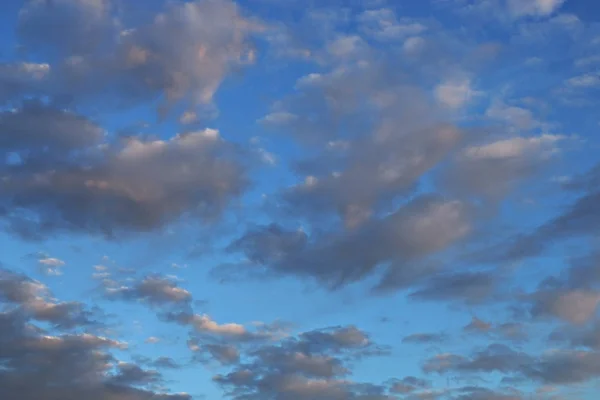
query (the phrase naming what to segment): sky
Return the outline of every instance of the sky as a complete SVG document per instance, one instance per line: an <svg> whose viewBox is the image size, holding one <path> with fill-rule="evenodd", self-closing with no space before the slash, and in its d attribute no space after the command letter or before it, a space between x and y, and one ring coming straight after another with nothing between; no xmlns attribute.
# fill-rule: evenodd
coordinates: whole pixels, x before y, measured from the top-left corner
<svg viewBox="0 0 600 400"><path fill-rule="evenodd" d="M600 390L600 160L600 2L587 0L3 0L0 11L0 399L15 400L594 400Z"/></svg>

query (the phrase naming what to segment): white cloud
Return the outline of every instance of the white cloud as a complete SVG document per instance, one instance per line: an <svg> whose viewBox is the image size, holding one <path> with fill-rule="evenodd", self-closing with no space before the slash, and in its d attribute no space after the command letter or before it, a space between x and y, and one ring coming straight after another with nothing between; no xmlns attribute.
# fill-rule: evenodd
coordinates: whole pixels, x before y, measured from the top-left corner
<svg viewBox="0 0 600 400"><path fill-rule="evenodd" d="M552 14L560 8L566 0L507 0L507 6L510 14L514 17L537 16L539 17L548 16Z"/></svg>
<svg viewBox="0 0 600 400"><path fill-rule="evenodd" d="M444 82L435 87L435 94L437 101L446 107L456 109L463 107L476 96L478 95L478 92L473 90L471 86L471 82L467 79L462 80L457 80Z"/></svg>

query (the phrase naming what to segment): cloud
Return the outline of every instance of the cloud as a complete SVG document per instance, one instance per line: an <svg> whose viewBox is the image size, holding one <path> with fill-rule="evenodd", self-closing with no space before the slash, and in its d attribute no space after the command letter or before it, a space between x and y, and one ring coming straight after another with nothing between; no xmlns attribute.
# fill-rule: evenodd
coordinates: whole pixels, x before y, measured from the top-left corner
<svg viewBox="0 0 600 400"><path fill-rule="evenodd" d="M566 0L508 0L507 5L509 12L512 16L517 18L520 17L532 16L537 17L545 17L551 15L561 7Z"/></svg>
<svg viewBox="0 0 600 400"><path fill-rule="evenodd" d="M458 272L452 273L437 275L424 282L422 286L409 295L416 299L428 301L463 301L471 304L475 304L490 300L494 297L499 286L500 277L493 273L487 272Z"/></svg>
<svg viewBox="0 0 600 400"><path fill-rule="evenodd" d="M465 80L450 81L441 83L436 87L434 92L438 102L451 109L458 109L468 104L478 93L472 89L470 81L465 79Z"/></svg>
<svg viewBox="0 0 600 400"><path fill-rule="evenodd" d="M249 36L261 29L259 25L241 15L237 5L230 1L196 1L170 4L149 23L130 28L122 26L123 13L113 0L59 0L51 3L37 0L28 2L21 11L17 31L26 51L35 54L41 52L47 54L58 67L51 78L60 98L86 100L114 96L119 106L146 103L153 99L161 98L160 112L164 115L175 102L184 101L192 113L196 107L210 105L217 89L228 74L237 68L253 62L255 55Z"/></svg>
<svg viewBox="0 0 600 400"><path fill-rule="evenodd" d="M444 342L447 338L446 334L432 333L418 333L416 334L412 334L405 337L402 340L403 343L426 344L439 343Z"/></svg>
<svg viewBox="0 0 600 400"><path fill-rule="evenodd" d="M17 31L22 44L29 51L37 51L52 52L56 56L62 57L76 55L84 55L97 50L104 45L115 39L118 33L118 22L115 17L115 6L112 0L57 0L50 3L43 0L29 0L19 12Z"/></svg>
<svg viewBox="0 0 600 400"><path fill-rule="evenodd" d="M482 320L476 317L472 317L472 321L463 328L464 332L472 334L478 334L490 336L496 340L506 340L518 342L528 339L528 333L527 328L524 324L517 322L509 322L494 324Z"/></svg>
<svg viewBox="0 0 600 400"><path fill-rule="evenodd" d="M489 331L492 327L492 324L476 317L472 317L472 319L470 323L463 328L465 331L470 332L476 332L485 333Z"/></svg>
<svg viewBox="0 0 600 400"><path fill-rule="evenodd" d="M300 232L293 233L274 226L250 231L233 243L230 249L244 252L250 262L268 267L273 273L294 275L314 278L330 287L334 288L360 280L374 273L377 267L386 263L391 263L381 281L381 289L407 286L432 273L430 269L423 269L417 261L442 251L452 244L464 238L470 231L468 206L456 201L445 201L440 198L425 196L416 199L403 206L395 212L379 220L371 221L355 231L344 234L319 237L312 240Z"/></svg>
<svg viewBox="0 0 600 400"><path fill-rule="evenodd" d="M469 146L462 150L449 169L444 172L440 179L440 183L455 192L477 195L490 200L497 201L502 199L519 185L540 174L555 158L561 152L561 144L569 139L562 135L543 134L538 136L522 137L517 136L507 139L502 139L484 144Z"/></svg>
<svg viewBox="0 0 600 400"><path fill-rule="evenodd" d="M302 400L315 399L329 400L340 399L357 399L390 400L394 397L388 394L389 388L384 385L360 384L343 379L350 373L345 364L349 360L361 355L373 346L366 334L353 327L337 327L326 330L306 332L294 338L285 339L278 344L266 345L252 351L249 355L248 361L237 365L230 373L217 375L212 379L225 389L232 398L239 399L251 397L270 397Z"/></svg>
<svg viewBox="0 0 600 400"><path fill-rule="evenodd" d="M259 326L253 330L248 329L244 325L236 323L228 323L220 324L212 319L209 315L189 313L185 312L171 312L164 314L163 318L167 321L189 326L193 329L192 333L208 341L213 340L216 342L229 341L238 343L268 341L277 338L282 332L278 331L275 327L268 325Z"/></svg>
<svg viewBox="0 0 600 400"><path fill-rule="evenodd" d="M62 272L61 268L66 264L63 260L57 258L51 257L42 253L36 255L38 258L38 265L43 273L47 275L51 275L55 276L62 275Z"/></svg>
<svg viewBox="0 0 600 400"><path fill-rule="evenodd" d="M404 395L423 389L430 387L430 382L423 379L412 376L409 376L402 379L392 380L390 390L391 393Z"/></svg>
<svg viewBox="0 0 600 400"><path fill-rule="evenodd" d="M190 292L180 287L171 279L160 276L148 276L130 286L121 286L116 282L109 281L105 290L106 297L113 300L141 301L146 302L152 306L174 305L181 304L188 304L192 301L192 296Z"/></svg>
<svg viewBox="0 0 600 400"><path fill-rule="evenodd" d="M96 325L96 322L92 319L93 313L85 308L84 305L78 302L58 302L52 298L52 294L48 288L40 282L32 280L27 277L5 269L0 269L0 301L7 303L13 306L16 311L23 312L38 321L47 322L57 327L66 329L75 327Z"/></svg>
<svg viewBox="0 0 600 400"><path fill-rule="evenodd" d="M443 373L449 371L474 372L499 372L508 373L518 371L532 363L532 359L528 354L517 352L504 345L498 344L490 344L485 349L475 352L473 356L468 358L452 354L440 354L428 360L423 366L424 372L434 372Z"/></svg>
<svg viewBox="0 0 600 400"><path fill-rule="evenodd" d="M34 63L20 62L6 63L0 63L0 105L4 105L21 101L26 96L31 96L41 93L43 89L50 70L50 65L45 63Z"/></svg>
<svg viewBox="0 0 600 400"><path fill-rule="evenodd" d="M361 24L360 29L368 36L374 37L380 40L397 40L411 36L419 35L427 30L427 26L419 22L406 18L398 19L395 14L394 10L387 8L373 9L362 12L358 17Z"/></svg>
<svg viewBox="0 0 600 400"><path fill-rule="evenodd" d="M172 395L137 387L155 380L156 375L131 364L119 364L111 354L110 350L122 348L123 344L113 340L89 334L70 334L50 335L30 323L16 312L2 312L0 316L0 358L3 362L3 367L0 373L0 393L5 400L50 400L59 398L67 400L75 400L83 397L91 399L106 400L130 399L135 400L182 400L191 399L189 395L182 394ZM119 371L116 375L111 375L111 367L116 364Z"/></svg>
<svg viewBox="0 0 600 400"><path fill-rule="evenodd" d="M3 117L6 122L21 118L17 130L6 127L5 142L0 142L0 150L17 153L21 159L17 165L0 164L0 187L5 195L0 202L8 229L26 238L39 238L55 232L81 232L111 236L132 232L145 232L160 228L176 220L185 214L206 221L211 220L222 212L230 200L242 193L247 184L245 172L238 158L242 156L238 148L222 139L217 131L209 129L174 136L167 140L148 140L132 137L115 144L105 142L89 147L95 141L101 138L101 132L82 118L38 106L32 116L28 109ZM19 116L21 112L29 113L29 117ZM20 129L25 129L27 134L19 135Z"/></svg>

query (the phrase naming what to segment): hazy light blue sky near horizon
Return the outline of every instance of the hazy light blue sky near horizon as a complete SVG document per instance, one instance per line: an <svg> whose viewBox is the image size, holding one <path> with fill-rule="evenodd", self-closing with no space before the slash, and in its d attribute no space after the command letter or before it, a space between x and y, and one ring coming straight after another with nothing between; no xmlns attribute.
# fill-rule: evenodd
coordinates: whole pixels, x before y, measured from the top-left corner
<svg viewBox="0 0 600 400"><path fill-rule="evenodd" d="M600 389L600 247L600 138L600 4L594 0L4 0L0 6L0 399L12 400L347 400L593 400Z"/></svg>

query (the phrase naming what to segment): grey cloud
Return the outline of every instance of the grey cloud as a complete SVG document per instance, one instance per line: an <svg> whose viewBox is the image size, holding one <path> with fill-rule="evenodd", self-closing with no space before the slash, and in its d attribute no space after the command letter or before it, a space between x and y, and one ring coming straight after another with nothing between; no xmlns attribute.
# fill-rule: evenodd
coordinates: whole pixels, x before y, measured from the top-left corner
<svg viewBox="0 0 600 400"><path fill-rule="evenodd" d="M47 289L41 284L1 270L0 281L0 305L3 306L0 315L0 363L3 367L0 371L0 398L10 400L74 400L85 398L96 400L190 400L190 396L186 394L171 395L165 392L152 391L148 386L161 381L159 373L143 370L140 366L130 363L119 363L112 353L117 350L125 350L127 345L117 340L88 333L68 333L56 320L63 320L64 316L53 318L40 317L35 309L45 309L41 304L49 306L45 298ZM35 324L39 321L55 323L51 331L47 331ZM25 308L34 307L29 304L35 303L34 312L26 312L13 306L17 304ZM57 302L54 304L71 304Z"/></svg>
<svg viewBox="0 0 600 400"><path fill-rule="evenodd" d="M353 327L336 327L325 330L306 332L295 337L286 338L277 344L268 344L251 351L246 358L249 362L240 364L228 373L215 376L214 381L223 387L231 397L236 399L257 398L306 400L310 399L331 400L352 399L375 400L385 400L394 398L386 385L359 384L344 379L349 373L348 362L362 355L364 351L374 346L367 338L366 334Z"/></svg>
<svg viewBox="0 0 600 400"><path fill-rule="evenodd" d="M596 352L568 350L558 351L548 353L524 372L530 378L537 379L545 383L552 384L568 384L579 383L594 379L600 376L600 354Z"/></svg>
<svg viewBox="0 0 600 400"><path fill-rule="evenodd" d="M0 151L6 155L12 153L20 155L20 162L26 167L31 163L58 161L57 158L68 156L72 151L84 149L102 143L104 136L104 131L98 126L85 118L74 113L46 105L38 101L26 101L20 109L0 113Z"/></svg>
<svg viewBox="0 0 600 400"><path fill-rule="evenodd" d="M467 146L456 158L449 168L442 173L440 183L450 190L482 197L495 202L500 200L513 189L542 171L554 158L559 151L561 142L565 141L567 137L559 135L543 134L544 135L516 136L510 138L493 141L484 144Z"/></svg>
<svg viewBox="0 0 600 400"><path fill-rule="evenodd" d="M167 140L144 140L136 137L127 139L122 144L99 143L103 146L87 147L101 132L81 118L59 112L42 111L38 111L19 128L28 127L27 135L13 138L7 133L7 151L22 150L22 163L15 165L2 165L0 187L4 195L0 203L8 229L27 238L39 238L55 232L85 232L112 237L134 231L148 231L160 228L184 215L196 217L201 221L210 221L220 214L231 199L241 194L247 185L246 172L238 157L244 158L242 150L223 140L217 131L209 129L175 136ZM19 114L10 114L8 120L16 119Z"/></svg>
<svg viewBox="0 0 600 400"><path fill-rule="evenodd" d="M54 97L74 101L115 99L103 105L115 104L120 107L161 99L160 111L163 115L176 101L184 101L192 113L199 106L210 105L215 92L227 75L239 67L253 62L255 56L250 36L261 29L258 24L243 17L237 5L231 1L196 1L169 4L149 23L139 23L130 28L121 23L129 17L128 8L120 7L111 0L59 0L54 2L30 1L22 10L17 32L25 50L35 54L48 54L53 59L53 72L50 77L50 92Z"/></svg>
<svg viewBox="0 0 600 400"><path fill-rule="evenodd" d="M416 391L430 387L431 383L423 379L412 376L409 376L402 379L399 379L390 381L390 392L392 393L405 395Z"/></svg>
<svg viewBox="0 0 600 400"><path fill-rule="evenodd" d="M506 346L498 344L491 344L487 348L475 352L470 358L452 354L442 354L428 360L423 366L424 371L430 373L434 372L441 373L456 372L470 374L499 372L517 378L523 378L538 381L544 384L565 385L585 382L597 378L600 374L600 355L594 351L572 350L549 350L538 356L534 356L514 350Z"/></svg>
<svg viewBox="0 0 600 400"><path fill-rule="evenodd" d="M476 317L474 316L472 319L470 323L463 328L465 331L472 332L479 332L483 333L487 332L492 328L492 324Z"/></svg>
<svg viewBox="0 0 600 400"><path fill-rule="evenodd" d="M600 323L596 321L590 324L582 326L571 326L560 328L550 334L548 339L558 342L566 342L572 347L582 347L594 350L600 350Z"/></svg>
<svg viewBox="0 0 600 400"><path fill-rule="evenodd" d="M492 390L488 388L478 387L465 387L458 390L463 393L453 398L459 400L523 400L526 398L524 395L517 393L511 393L508 391L503 392ZM517 392L514 389L513 392Z"/></svg>
<svg viewBox="0 0 600 400"><path fill-rule="evenodd" d="M118 373L109 379L111 383L119 385L144 385L158 382L160 379L160 375L158 371L146 370L135 364L127 363L120 363L117 365Z"/></svg>
<svg viewBox="0 0 600 400"><path fill-rule="evenodd" d="M114 286L105 287L105 293L107 298L117 300L117 299L128 300L137 300L146 302L153 306L185 304L191 303L192 297L191 293L184 289L178 286L176 282L168 278L160 276L148 276L134 283L130 286L123 286L115 282Z"/></svg>
<svg viewBox="0 0 600 400"><path fill-rule="evenodd" d="M561 275L548 277L543 280L534 291L518 296L524 306L533 318L553 318L574 324L584 324L595 317L600 298L600 270L597 263L598 257L598 252L594 250L587 255L569 260L569 265L563 270Z"/></svg>
<svg viewBox="0 0 600 400"><path fill-rule="evenodd" d="M466 325L463 329L466 332L476 334L484 334L493 337L498 340L521 341L526 340L528 337L527 327L523 324L519 322L506 322L498 324L493 324L475 317L473 317L470 323Z"/></svg>
<svg viewBox="0 0 600 400"><path fill-rule="evenodd" d="M457 201L446 201L436 197L424 196L416 199L403 206L395 212L381 219L368 222L358 230L343 234L335 234L306 238L302 232L294 233L272 226L259 230L250 231L236 241L230 249L243 251L249 258L251 262L268 267L270 271L276 274L291 274L315 278L330 287L334 288L360 280L374 273L376 268L386 263L391 265L380 283L381 287L401 287L413 283L431 272L430 270L420 271L419 260L443 251L449 246L467 236L470 231L468 206Z"/></svg>
<svg viewBox="0 0 600 400"><path fill-rule="evenodd" d="M298 93L283 102L274 112L263 119L264 123L295 138L298 142L307 144L312 154L294 165L299 174L308 176L306 181L283 192L281 197L294 214L299 211L314 220L328 213L336 213L349 228L354 228L369 220L370 216L398 196L412 193L421 177L441 162L460 144L463 134L458 128L445 123L422 91L405 81L404 76L392 68L394 60L380 60L368 52L361 63L335 67L327 74L309 74L297 82Z"/></svg>
<svg viewBox="0 0 600 400"><path fill-rule="evenodd" d="M497 262L531 259L544 253L551 245L572 239L589 237L596 234L600 216L600 210L599 206L600 194L597 189L597 183L600 176L600 168L596 167L583 176L577 177L571 182L564 185L568 194L575 194L579 197L569 205L557 216L549 220L530 232L516 235L509 239L485 249L475 256L478 261Z"/></svg>
<svg viewBox="0 0 600 400"><path fill-rule="evenodd" d="M22 100L25 96L34 96L39 94L43 91L50 68L49 64L39 63L13 62L15 63L0 63L0 104L15 104Z"/></svg>
<svg viewBox="0 0 600 400"><path fill-rule="evenodd" d="M405 337L402 340L403 343L428 344L435 343L440 343L446 340L447 336L444 334L438 333L415 333L417 334L412 334Z"/></svg>
<svg viewBox="0 0 600 400"><path fill-rule="evenodd" d="M223 365L230 365L238 363L240 360L240 352L235 346L223 344L194 344L198 341L192 341L191 344L193 350L199 353L193 357L202 362L208 362L214 360ZM187 346L191 346L189 342Z"/></svg>
<svg viewBox="0 0 600 400"><path fill-rule="evenodd" d="M151 364L152 366L156 368L171 369L179 369L181 366L173 359L171 357L161 356L154 360Z"/></svg>
<svg viewBox="0 0 600 400"><path fill-rule="evenodd" d="M18 310L30 316L39 321L44 321L54 325L60 328L72 328L80 326L90 326L100 324L93 319L94 315L92 311L86 309L83 304L76 302L58 302L52 299L52 295L48 288L40 282L32 280L23 275L20 275L8 270L0 268L0 301L10 304Z"/></svg>
<svg viewBox="0 0 600 400"><path fill-rule="evenodd" d="M56 57L84 55L94 51L99 51L101 46L111 45L118 35L118 25L115 13L115 3L111 0L55 0L51 2L39 0L28 0L20 11L17 30L22 45L28 50L33 52L38 51L46 52Z"/></svg>
<svg viewBox="0 0 600 400"><path fill-rule="evenodd" d="M428 301L462 301L473 304L480 303L493 298L497 293L500 276L492 272L456 272L437 275L428 280L419 288L409 295L416 299Z"/></svg>
<svg viewBox="0 0 600 400"><path fill-rule="evenodd" d="M514 351L510 347L500 344L492 344L480 351L475 352L471 358L466 358L461 356L450 354L443 354L427 360L423 367L424 371L442 373L450 371L473 372L498 372L509 373L519 371L533 363L534 359L527 354Z"/></svg>

